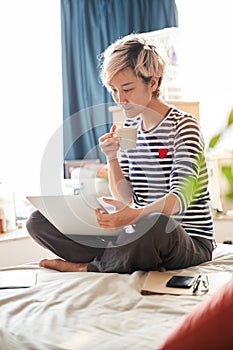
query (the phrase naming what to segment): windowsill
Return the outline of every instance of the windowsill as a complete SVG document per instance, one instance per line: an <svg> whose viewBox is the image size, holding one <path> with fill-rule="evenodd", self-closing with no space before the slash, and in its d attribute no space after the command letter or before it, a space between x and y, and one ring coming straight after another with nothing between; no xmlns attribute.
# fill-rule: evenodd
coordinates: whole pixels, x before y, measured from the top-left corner
<svg viewBox="0 0 233 350"><path fill-rule="evenodd" d="M29 237L29 233L28 233L26 228L25 223L22 223L22 228L16 228L16 229L5 233L1 233L0 236L0 243L4 241L15 240L21 239Z"/></svg>

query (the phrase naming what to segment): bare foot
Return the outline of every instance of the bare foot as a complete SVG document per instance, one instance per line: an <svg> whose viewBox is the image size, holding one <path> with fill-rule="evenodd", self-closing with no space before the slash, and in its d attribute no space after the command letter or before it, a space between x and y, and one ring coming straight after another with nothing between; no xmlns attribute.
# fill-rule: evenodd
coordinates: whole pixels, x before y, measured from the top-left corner
<svg viewBox="0 0 233 350"><path fill-rule="evenodd" d="M86 272L87 270L87 263L74 263L70 262L60 259L44 259L39 262L39 266L45 268L56 270L62 272Z"/></svg>

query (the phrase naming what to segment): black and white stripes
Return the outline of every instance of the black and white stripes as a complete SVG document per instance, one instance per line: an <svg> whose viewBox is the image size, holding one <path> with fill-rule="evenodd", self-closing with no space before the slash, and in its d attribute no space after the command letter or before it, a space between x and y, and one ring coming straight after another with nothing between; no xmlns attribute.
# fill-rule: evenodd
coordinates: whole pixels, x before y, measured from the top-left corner
<svg viewBox="0 0 233 350"><path fill-rule="evenodd" d="M137 126L138 130L137 141L137 148L125 151L121 151L121 158L120 162L122 170L126 178L130 180L132 186L135 206L143 206L152 203L168 193L173 193L178 197L181 207L180 213L173 216L176 220L180 221L188 234L213 239L213 225L211 213L209 206L208 179L207 171L204 156L204 144L198 120L194 117L172 107L166 116L158 125L147 131L143 131L141 127L141 117L126 120L125 126Z"/></svg>

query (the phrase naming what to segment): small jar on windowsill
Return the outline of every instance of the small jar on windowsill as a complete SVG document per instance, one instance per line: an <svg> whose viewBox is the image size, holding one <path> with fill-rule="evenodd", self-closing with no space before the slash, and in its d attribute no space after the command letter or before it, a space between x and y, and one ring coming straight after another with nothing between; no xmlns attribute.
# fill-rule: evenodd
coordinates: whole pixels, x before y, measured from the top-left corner
<svg viewBox="0 0 233 350"><path fill-rule="evenodd" d="M15 208L14 193L10 185L3 183L0 182L0 207L3 211L3 214L5 218L6 229L6 233L16 229L16 221Z"/></svg>
<svg viewBox="0 0 233 350"><path fill-rule="evenodd" d="M1 207L0 210L0 234L6 233L6 220L5 216L4 211Z"/></svg>

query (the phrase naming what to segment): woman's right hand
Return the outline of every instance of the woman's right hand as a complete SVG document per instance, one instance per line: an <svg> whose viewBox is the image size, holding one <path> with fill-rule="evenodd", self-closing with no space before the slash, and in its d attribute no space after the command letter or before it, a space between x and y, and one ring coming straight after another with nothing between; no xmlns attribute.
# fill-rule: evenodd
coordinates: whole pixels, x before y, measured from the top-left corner
<svg viewBox="0 0 233 350"><path fill-rule="evenodd" d="M112 125L111 129L109 133L107 133L99 138L99 143L101 150L105 155L108 160L115 159L117 158L117 153L119 149L120 145L119 143L120 141L120 137L117 136L115 132L116 128L116 125Z"/></svg>

